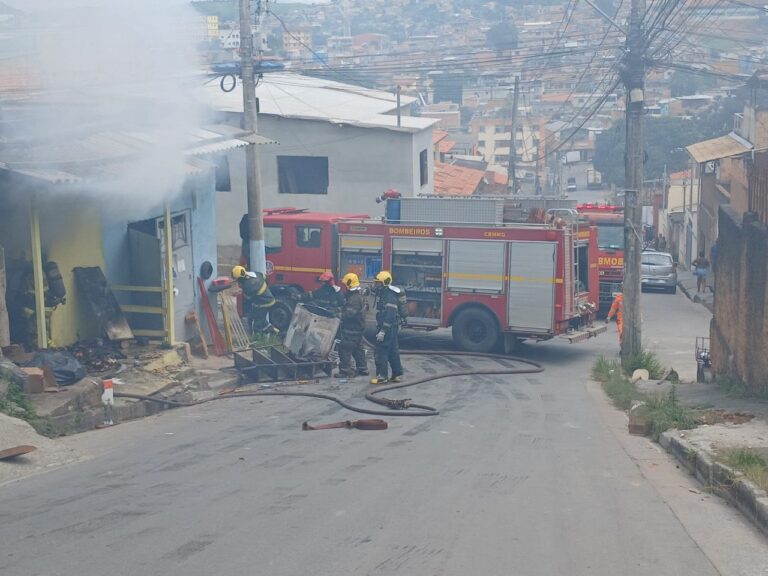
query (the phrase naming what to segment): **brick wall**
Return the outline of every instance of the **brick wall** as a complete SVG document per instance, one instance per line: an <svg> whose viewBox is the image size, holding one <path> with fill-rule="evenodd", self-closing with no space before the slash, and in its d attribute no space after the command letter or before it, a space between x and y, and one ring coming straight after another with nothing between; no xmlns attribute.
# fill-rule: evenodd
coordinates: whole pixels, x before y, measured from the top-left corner
<svg viewBox="0 0 768 576"><path fill-rule="evenodd" d="M768 392L768 228L757 220L755 215L748 213L742 218L728 206L720 206L719 221L718 252L715 273L715 288L714 315L711 326L711 346L713 366L716 375L732 374L743 380L751 392Z"/></svg>

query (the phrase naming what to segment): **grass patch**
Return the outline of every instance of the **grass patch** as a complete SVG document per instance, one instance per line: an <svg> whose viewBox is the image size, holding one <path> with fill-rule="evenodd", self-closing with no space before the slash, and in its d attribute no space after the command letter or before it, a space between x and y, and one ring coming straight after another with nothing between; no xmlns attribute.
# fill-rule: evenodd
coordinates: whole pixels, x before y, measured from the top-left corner
<svg viewBox="0 0 768 576"><path fill-rule="evenodd" d="M719 388L729 395L742 396L746 394L747 392L746 384L734 374L723 374L718 376L716 382Z"/></svg>
<svg viewBox="0 0 768 576"><path fill-rule="evenodd" d="M661 379L664 375L665 371L664 367L653 352L643 350L630 356L627 360L624 367L627 373L631 375L636 369L644 369L648 371L650 379Z"/></svg>
<svg viewBox="0 0 768 576"><path fill-rule="evenodd" d="M768 458L755 450L747 448L731 448L718 453L718 459L732 468L740 471L751 481L760 488L764 490L768 490Z"/></svg>
<svg viewBox="0 0 768 576"><path fill-rule="evenodd" d="M617 408L627 411L637 402L645 402L642 414L649 424L652 437L657 440L664 431L674 428L681 429L690 429L696 426L695 412L682 406L679 402L675 384L668 394L645 394L639 391L633 382L625 375L618 361L610 361L600 356L593 366L592 373L593 378L601 383L603 389ZM651 358L657 364L656 368L663 372L663 368L651 353L646 359Z"/></svg>
<svg viewBox="0 0 768 576"><path fill-rule="evenodd" d="M0 397L0 412L13 417L29 420L36 418L35 410L28 396L23 392L22 388L15 383L9 382L6 394Z"/></svg>
<svg viewBox="0 0 768 576"><path fill-rule="evenodd" d="M657 394L647 396L645 400L648 409L647 416L650 426L650 431L653 438L657 440L664 431L671 429L686 430L696 427L695 413L691 410L684 407L678 401L676 388L673 384L671 391L666 395Z"/></svg>
<svg viewBox="0 0 768 576"><path fill-rule="evenodd" d="M610 379L613 373L621 372L621 368L619 362L606 359L604 356L600 356L592 367L592 377L599 382L604 382Z"/></svg>
<svg viewBox="0 0 768 576"><path fill-rule="evenodd" d="M637 391L636 386L619 371L602 383L603 390L609 396L616 407L626 411L629 410L634 402L644 399L642 394Z"/></svg>

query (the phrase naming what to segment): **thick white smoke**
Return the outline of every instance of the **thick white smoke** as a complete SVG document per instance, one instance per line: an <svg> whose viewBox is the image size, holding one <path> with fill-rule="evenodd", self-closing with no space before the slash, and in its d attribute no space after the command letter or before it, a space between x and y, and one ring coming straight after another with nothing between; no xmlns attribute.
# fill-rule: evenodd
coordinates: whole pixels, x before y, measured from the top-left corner
<svg viewBox="0 0 768 576"><path fill-rule="evenodd" d="M175 193L183 184L187 162L183 151L190 145L190 137L206 118L194 99L195 88L201 82L197 46L204 32L203 18L183 0L6 0L8 4L24 12L23 21L13 33L17 36L21 52L27 51L25 71L42 90L30 94L32 115L26 115L26 136L64 147L73 139L88 133L100 132L129 134L131 145L137 140L146 142L143 152L126 156L115 176L114 168L106 171L110 176L98 179L95 191L134 198L143 194L157 198ZM105 154L120 152L106 146ZM51 158L34 158L43 163Z"/></svg>

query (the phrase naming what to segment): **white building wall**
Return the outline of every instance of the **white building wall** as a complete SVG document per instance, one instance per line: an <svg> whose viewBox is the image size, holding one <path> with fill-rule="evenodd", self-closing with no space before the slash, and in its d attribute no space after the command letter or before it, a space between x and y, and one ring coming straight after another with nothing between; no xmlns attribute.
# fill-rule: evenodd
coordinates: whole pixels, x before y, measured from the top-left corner
<svg viewBox="0 0 768 576"><path fill-rule="evenodd" d="M319 211L366 213L374 218L383 215L383 204L376 204L375 198L392 187L405 196L433 192L434 165L431 128L417 133L400 132L375 128L360 128L323 122L261 115L259 119L259 133L280 142L274 145L259 146L264 208L272 208L289 206ZM229 154L232 191L217 193L217 216L219 253L224 260L240 246L239 221L247 210L245 180L245 149L238 149ZM329 187L327 195L278 193L277 155L296 156L327 156L329 163ZM428 182L423 188L420 184L419 153L425 148L428 152ZM238 123L233 114L233 124Z"/></svg>

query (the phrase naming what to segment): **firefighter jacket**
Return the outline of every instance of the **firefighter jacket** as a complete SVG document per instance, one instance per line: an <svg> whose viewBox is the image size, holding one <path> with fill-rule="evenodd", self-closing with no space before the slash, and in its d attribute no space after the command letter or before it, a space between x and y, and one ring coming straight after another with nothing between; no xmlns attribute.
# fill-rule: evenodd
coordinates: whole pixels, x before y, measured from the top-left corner
<svg viewBox="0 0 768 576"><path fill-rule="evenodd" d="M381 287L378 295L376 320L378 330L388 333L393 330L397 330L400 323L400 315L399 313L401 289L395 286Z"/></svg>
<svg viewBox="0 0 768 576"><path fill-rule="evenodd" d="M264 275L257 272L248 272L246 277L237 280L243 291L245 305L253 307L264 308L273 306L276 301L268 286Z"/></svg>
<svg viewBox="0 0 768 576"><path fill-rule="evenodd" d="M345 305L345 299L341 291L340 287L329 284L324 284L324 285L309 293L308 294L309 300L320 306L329 310L336 311Z"/></svg>
<svg viewBox="0 0 768 576"><path fill-rule="evenodd" d="M615 297L610 308L607 318L609 320L615 316L616 316L618 321L623 321L623 293L618 293Z"/></svg>
<svg viewBox="0 0 768 576"><path fill-rule="evenodd" d="M364 304L364 300L360 290L347 291L346 300L341 315L341 329L343 333L349 333L362 334L365 329Z"/></svg>

